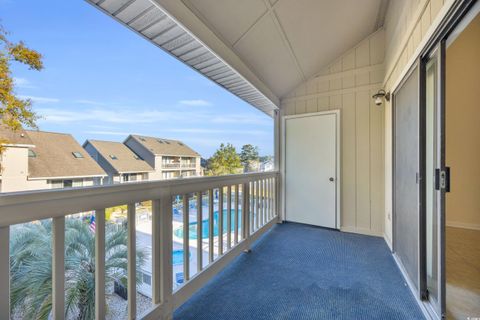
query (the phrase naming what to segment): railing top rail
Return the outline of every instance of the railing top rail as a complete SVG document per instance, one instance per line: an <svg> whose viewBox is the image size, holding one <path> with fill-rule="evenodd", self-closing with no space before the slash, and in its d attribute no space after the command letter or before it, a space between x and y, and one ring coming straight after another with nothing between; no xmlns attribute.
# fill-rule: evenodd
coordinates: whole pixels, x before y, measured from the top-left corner
<svg viewBox="0 0 480 320"><path fill-rule="evenodd" d="M106 185L67 189L54 189L0 194L0 227L5 226L61 216L126 204L156 199L166 194L171 195L198 192L227 185L240 184L255 180L275 177L279 175L277 171L252 173L211 177L193 177L185 179L133 182L126 184Z"/></svg>

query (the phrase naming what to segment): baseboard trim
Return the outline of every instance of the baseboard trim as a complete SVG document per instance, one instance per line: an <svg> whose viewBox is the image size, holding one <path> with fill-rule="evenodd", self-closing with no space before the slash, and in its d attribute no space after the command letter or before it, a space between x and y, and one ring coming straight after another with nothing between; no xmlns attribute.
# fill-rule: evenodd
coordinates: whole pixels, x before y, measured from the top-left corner
<svg viewBox="0 0 480 320"><path fill-rule="evenodd" d="M465 229L474 230L480 231L480 224L472 224L459 222L453 221L446 221L446 226L448 227L461 228Z"/></svg>
<svg viewBox="0 0 480 320"><path fill-rule="evenodd" d="M382 239L384 235L383 232L379 231L375 231L368 229L364 228L348 227L342 226L339 231L367 235L371 236L382 237Z"/></svg>

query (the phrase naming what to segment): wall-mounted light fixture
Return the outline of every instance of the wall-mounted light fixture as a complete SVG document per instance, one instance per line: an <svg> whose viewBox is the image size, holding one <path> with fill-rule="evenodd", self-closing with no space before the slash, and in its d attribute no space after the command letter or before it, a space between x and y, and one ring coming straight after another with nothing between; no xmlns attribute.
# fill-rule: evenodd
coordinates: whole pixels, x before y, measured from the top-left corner
<svg viewBox="0 0 480 320"><path fill-rule="evenodd" d="M386 92L382 89L375 94L371 97L373 98L375 103L377 106L381 106L384 98L386 101L390 101L390 92Z"/></svg>

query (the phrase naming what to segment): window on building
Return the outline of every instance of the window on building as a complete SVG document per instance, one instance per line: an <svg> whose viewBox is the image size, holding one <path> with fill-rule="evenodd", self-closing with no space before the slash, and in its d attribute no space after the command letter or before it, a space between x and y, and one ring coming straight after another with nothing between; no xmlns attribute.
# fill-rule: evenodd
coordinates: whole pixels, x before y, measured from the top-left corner
<svg viewBox="0 0 480 320"><path fill-rule="evenodd" d="M65 188L69 188L73 187L73 180L63 180L63 187Z"/></svg>
<svg viewBox="0 0 480 320"><path fill-rule="evenodd" d="M145 273L142 273L142 279L143 283L147 284L147 285L151 286L152 277L149 275Z"/></svg>
<svg viewBox="0 0 480 320"><path fill-rule="evenodd" d="M123 180L124 182L128 182L129 180L129 174L123 174Z"/></svg>
<svg viewBox="0 0 480 320"><path fill-rule="evenodd" d="M83 153L77 152L72 152L73 156L76 158L84 158L82 154Z"/></svg>

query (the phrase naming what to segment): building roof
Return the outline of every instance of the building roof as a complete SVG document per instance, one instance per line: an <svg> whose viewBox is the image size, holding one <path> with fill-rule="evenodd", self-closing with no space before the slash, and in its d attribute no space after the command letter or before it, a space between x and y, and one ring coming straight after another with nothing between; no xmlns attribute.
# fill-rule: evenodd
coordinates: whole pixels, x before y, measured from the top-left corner
<svg viewBox="0 0 480 320"><path fill-rule="evenodd" d="M16 145L31 146L34 144L33 143L24 129L19 129L15 131L2 124L0 124L0 143L3 145Z"/></svg>
<svg viewBox="0 0 480 320"><path fill-rule="evenodd" d="M170 140L156 137L152 137L136 135L130 135L126 140L133 139L142 145L148 150L155 155L180 156L185 156L196 157L200 156L198 153L182 142L177 140Z"/></svg>
<svg viewBox="0 0 480 320"><path fill-rule="evenodd" d="M122 143L118 142L91 140L87 140L84 145L89 144L94 147L97 151L114 169L118 173L150 172L154 170L147 162L142 159L128 147Z"/></svg>
<svg viewBox="0 0 480 320"><path fill-rule="evenodd" d="M35 146L33 156L29 157L29 178L70 178L79 177L106 176L105 172L90 156L70 134L57 133L37 131L25 131Z"/></svg>

